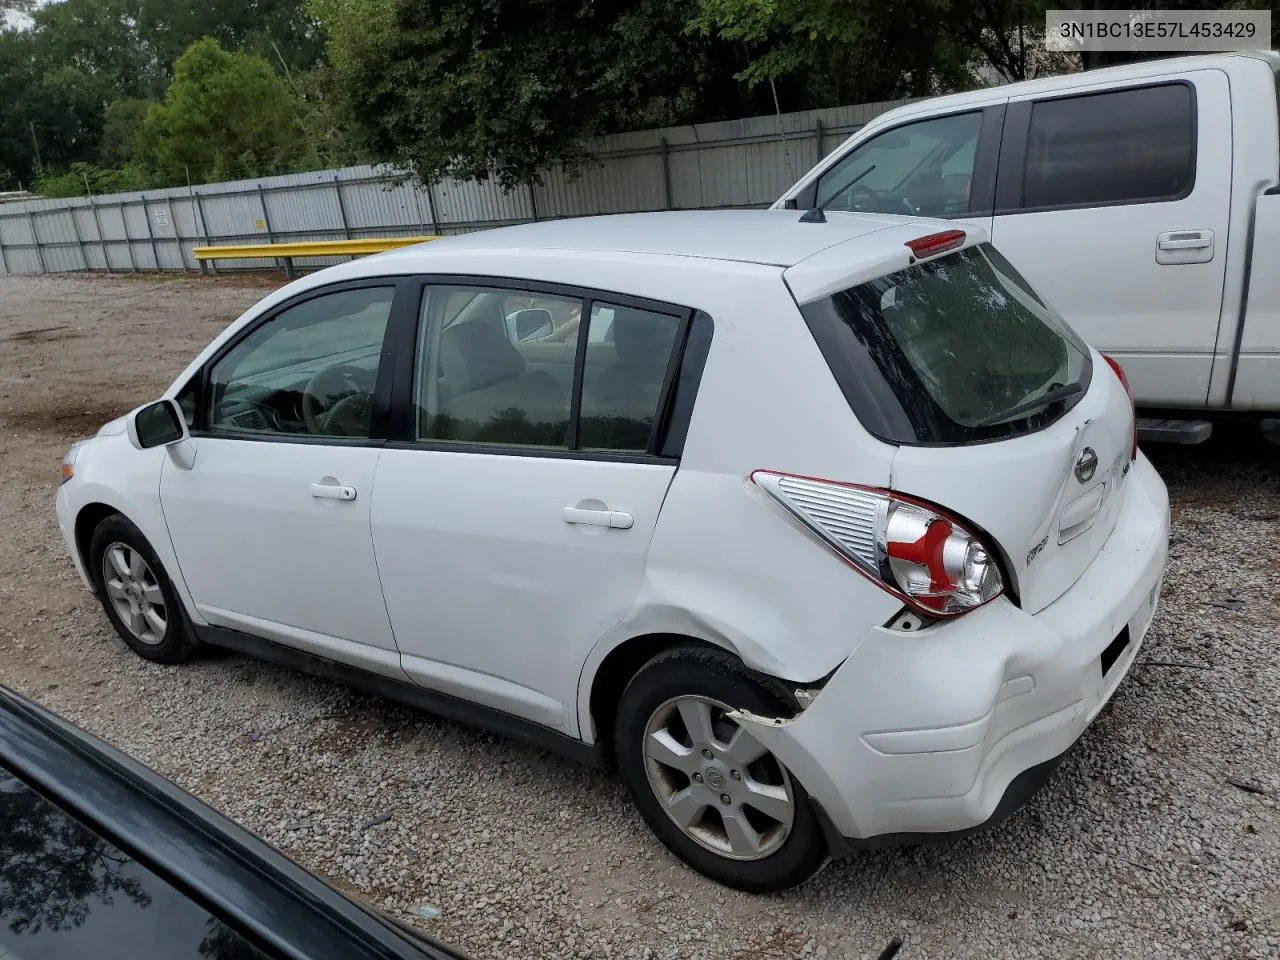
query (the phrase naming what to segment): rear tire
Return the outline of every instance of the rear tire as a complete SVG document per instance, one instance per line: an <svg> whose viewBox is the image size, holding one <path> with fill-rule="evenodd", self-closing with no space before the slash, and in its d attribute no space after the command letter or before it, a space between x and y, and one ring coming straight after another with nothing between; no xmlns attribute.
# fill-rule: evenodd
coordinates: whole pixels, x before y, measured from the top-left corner
<svg viewBox="0 0 1280 960"><path fill-rule="evenodd" d="M774 892L794 886L811 877L826 860L828 849L818 818L803 787L766 749L725 714L733 708L769 715L792 715L796 706L783 685L756 674L725 651L684 645L659 653L636 673L621 696L615 728L615 749L620 771L643 818L668 849L699 872L729 886L749 892Z"/></svg>
<svg viewBox="0 0 1280 960"><path fill-rule="evenodd" d="M92 579L107 616L123 641L138 655L156 663L175 664L190 660L200 646L192 634L181 602L167 574L151 546L135 525L118 512L100 521L90 538L88 560Z"/></svg>

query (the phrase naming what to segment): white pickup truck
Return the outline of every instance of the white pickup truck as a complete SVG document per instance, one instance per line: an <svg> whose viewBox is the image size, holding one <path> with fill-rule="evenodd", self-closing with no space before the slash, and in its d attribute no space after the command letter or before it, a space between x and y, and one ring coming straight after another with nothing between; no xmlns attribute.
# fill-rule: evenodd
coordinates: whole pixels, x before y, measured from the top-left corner
<svg viewBox="0 0 1280 960"><path fill-rule="evenodd" d="M1007 85L916 102L876 117L831 153L772 206L776 208L867 211L950 218L985 225L995 245L1089 342L1121 363L1143 414L1139 430L1144 439L1196 443L1207 439L1216 420L1232 417L1255 419L1269 438L1280 443L1280 112L1277 101L1280 54L1269 51L1167 59Z"/></svg>

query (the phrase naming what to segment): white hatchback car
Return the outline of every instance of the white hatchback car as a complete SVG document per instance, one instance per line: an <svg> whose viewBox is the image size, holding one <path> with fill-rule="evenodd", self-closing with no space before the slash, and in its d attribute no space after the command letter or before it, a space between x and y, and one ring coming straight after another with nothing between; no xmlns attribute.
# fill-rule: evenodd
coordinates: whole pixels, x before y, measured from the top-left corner
<svg viewBox="0 0 1280 960"><path fill-rule="evenodd" d="M66 545L124 641L144 658L173 664L208 643L300 667L620 770L645 820L674 853L707 875L748 891L778 890L806 879L832 852L960 834L1002 817L1039 785L1111 696L1132 663L1155 608L1166 557L1169 514L1165 485L1135 446L1132 404L1119 371L1081 341L976 231L907 217L755 211L635 215L550 222L451 238L322 270L277 290L220 334L158 400L109 425L68 452L56 506Z"/></svg>

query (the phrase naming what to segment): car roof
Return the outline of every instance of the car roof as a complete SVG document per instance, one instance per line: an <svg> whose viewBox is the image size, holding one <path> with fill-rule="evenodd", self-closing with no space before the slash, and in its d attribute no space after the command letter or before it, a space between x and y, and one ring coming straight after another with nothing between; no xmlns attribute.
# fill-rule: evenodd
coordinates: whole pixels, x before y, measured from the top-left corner
<svg viewBox="0 0 1280 960"><path fill-rule="evenodd" d="M755 280L782 277L799 303L907 265L905 241L958 227L956 221L890 215L829 212L823 222L801 222L802 210L732 210L728 211L680 211L613 215L546 221L441 238L338 264L305 275L277 289L240 315L198 354L165 392L171 398L204 363L248 323L294 297L339 282L418 275L491 277L605 290L624 295L712 309L716 291L755 275ZM965 245L986 241L988 232L978 223L964 222ZM696 273L697 296L691 294L690 272ZM707 283L714 276L723 277L727 283Z"/></svg>
<svg viewBox="0 0 1280 960"><path fill-rule="evenodd" d="M834 214L818 224L801 222L802 210L723 210L719 211L682 211L609 215L538 222L461 235L391 251L377 256L381 270L394 264L430 270L432 254L464 255L474 251L479 259L493 252L560 250L593 253L627 253L686 257L790 267L832 246L905 223L922 223L921 233L946 228L946 223L892 215Z"/></svg>

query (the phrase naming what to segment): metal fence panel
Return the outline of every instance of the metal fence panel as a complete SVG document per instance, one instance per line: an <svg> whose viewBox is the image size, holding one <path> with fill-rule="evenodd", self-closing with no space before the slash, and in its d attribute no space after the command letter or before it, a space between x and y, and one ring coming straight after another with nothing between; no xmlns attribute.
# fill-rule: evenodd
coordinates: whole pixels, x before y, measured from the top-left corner
<svg viewBox="0 0 1280 960"><path fill-rule="evenodd" d="M374 236L387 233L404 234L422 230L425 212L420 210L417 194L409 177L400 179L379 181L360 181L344 185L344 204L348 220L354 236Z"/></svg>
<svg viewBox="0 0 1280 960"><path fill-rule="evenodd" d="M0 275L84 270L141 271L198 269L191 250L197 246L427 234L456 235L529 220L651 210L767 206L786 188L873 117L911 101L902 100L611 135L593 144L594 159L570 177L558 163L542 173L542 183L505 190L495 180L463 181L447 179L426 187L407 171L368 165L250 180L69 200L39 199L0 204ZM214 270L261 269L268 260L217 261ZM300 258L298 269L326 266L346 258Z"/></svg>

